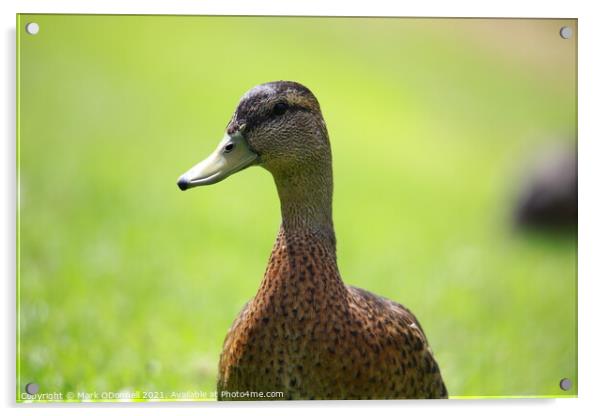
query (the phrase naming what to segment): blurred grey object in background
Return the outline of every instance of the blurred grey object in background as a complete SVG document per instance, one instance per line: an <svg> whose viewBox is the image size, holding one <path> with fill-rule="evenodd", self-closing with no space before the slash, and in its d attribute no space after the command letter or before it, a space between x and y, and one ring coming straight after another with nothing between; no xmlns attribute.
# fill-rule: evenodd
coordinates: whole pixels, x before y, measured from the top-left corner
<svg viewBox="0 0 602 416"><path fill-rule="evenodd" d="M548 229L552 230L565 229L571 229L577 226L578 216L578 193L577 154L576 145L573 141L571 144L548 146L540 150L527 171L519 190L515 205L514 219L518 226L533 229Z"/></svg>

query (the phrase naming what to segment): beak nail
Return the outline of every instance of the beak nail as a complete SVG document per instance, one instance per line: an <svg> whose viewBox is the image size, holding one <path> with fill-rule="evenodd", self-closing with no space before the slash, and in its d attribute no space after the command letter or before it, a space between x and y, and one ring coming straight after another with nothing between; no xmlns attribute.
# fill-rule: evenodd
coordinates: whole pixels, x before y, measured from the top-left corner
<svg viewBox="0 0 602 416"><path fill-rule="evenodd" d="M184 191L188 188L189 182L184 178L180 178L177 183L177 185L180 189L180 190Z"/></svg>

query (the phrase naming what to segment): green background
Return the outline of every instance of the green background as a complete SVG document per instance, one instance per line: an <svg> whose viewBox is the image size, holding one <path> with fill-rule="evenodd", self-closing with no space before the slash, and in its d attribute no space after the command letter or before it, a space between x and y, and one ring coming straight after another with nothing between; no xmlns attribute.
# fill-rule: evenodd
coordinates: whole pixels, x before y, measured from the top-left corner
<svg viewBox="0 0 602 416"><path fill-rule="evenodd" d="M521 233L511 227L510 215L517 186L534 155L550 143L576 139L576 36L564 41L557 33L564 24L577 29L575 20L528 20L137 16L20 15L18 21L19 242L18 392L29 382L39 383L41 392L159 391L165 393L215 389L217 362L226 331L243 304L256 293L279 225L279 205L271 176L260 168L248 169L219 184L182 193L176 186L177 177L214 149L241 95L255 84L275 80L295 80L308 86L319 99L332 141L335 177L334 214L340 269L346 282L401 302L415 312L426 330L451 396L492 396L575 395L577 390L576 235ZM557 384L565 376L575 381L573 389L564 393ZM25 24L35 20L41 28L35 37L24 32Z"/></svg>

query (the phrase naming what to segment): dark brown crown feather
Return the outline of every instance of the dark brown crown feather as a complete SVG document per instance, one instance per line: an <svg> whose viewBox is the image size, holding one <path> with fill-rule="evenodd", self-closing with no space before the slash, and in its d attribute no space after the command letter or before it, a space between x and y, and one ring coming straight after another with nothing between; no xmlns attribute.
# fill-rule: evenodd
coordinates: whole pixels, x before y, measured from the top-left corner
<svg viewBox="0 0 602 416"><path fill-rule="evenodd" d="M244 126L246 131L250 130L269 119L273 116L272 109L276 103L283 102L287 104L289 111L310 111L320 113L319 103L313 93L306 87L299 83L291 81L275 81L262 84L253 88L243 95L233 116L227 128L228 135L234 133Z"/></svg>

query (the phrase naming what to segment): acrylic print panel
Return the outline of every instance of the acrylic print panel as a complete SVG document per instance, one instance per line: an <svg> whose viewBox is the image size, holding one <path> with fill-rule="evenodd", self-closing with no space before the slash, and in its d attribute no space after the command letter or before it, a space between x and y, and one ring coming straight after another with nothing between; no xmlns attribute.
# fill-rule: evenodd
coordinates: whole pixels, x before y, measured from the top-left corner
<svg viewBox="0 0 602 416"><path fill-rule="evenodd" d="M85 401L335 399L364 398L575 397L577 393L576 106L577 20L38 15L18 15L18 22L18 401Z"/></svg>

